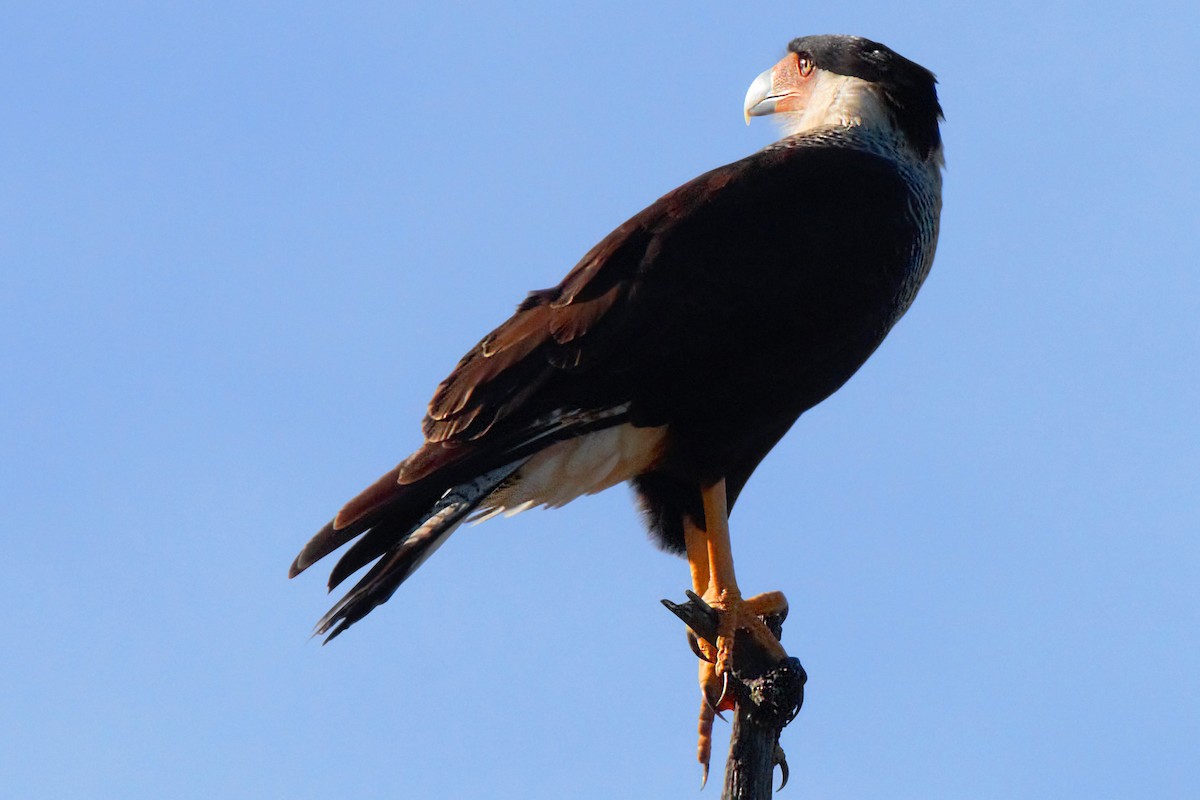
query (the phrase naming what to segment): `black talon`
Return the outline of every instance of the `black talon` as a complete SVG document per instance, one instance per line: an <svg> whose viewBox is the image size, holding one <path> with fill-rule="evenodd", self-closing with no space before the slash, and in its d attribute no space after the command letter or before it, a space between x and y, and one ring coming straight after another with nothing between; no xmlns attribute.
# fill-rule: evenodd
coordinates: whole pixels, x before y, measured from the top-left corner
<svg viewBox="0 0 1200 800"><path fill-rule="evenodd" d="M720 718L724 723L729 721L717 707L722 699L724 698L724 689L723 687L722 695L715 706L709 698L707 692L703 691L702 692L703 699L708 709L715 717Z"/></svg>
<svg viewBox="0 0 1200 800"><path fill-rule="evenodd" d="M729 721L719 709L718 711L718 706L724 697L725 689L723 688L721 697L718 700L717 704L712 703L707 691L702 690L702 699L708 711L715 717L721 719L724 723Z"/></svg>
<svg viewBox="0 0 1200 800"><path fill-rule="evenodd" d="M714 663L703 651L699 644L699 638L689 627L686 631L687 639L692 652L700 659L709 663Z"/></svg>
<svg viewBox="0 0 1200 800"><path fill-rule="evenodd" d="M774 791L781 792L787 784L787 755L782 747L779 746L779 742L775 742L775 748L774 761L776 766L779 766L779 775L782 779L779 783L779 788Z"/></svg>
<svg viewBox="0 0 1200 800"><path fill-rule="evenodd" d="M716 712L716 708L720 707L726 698L728 694L730 686L730 672L726 671L723 675L723 681L721 693L714 707L714 712L720 716L719 712Z"/></svg>

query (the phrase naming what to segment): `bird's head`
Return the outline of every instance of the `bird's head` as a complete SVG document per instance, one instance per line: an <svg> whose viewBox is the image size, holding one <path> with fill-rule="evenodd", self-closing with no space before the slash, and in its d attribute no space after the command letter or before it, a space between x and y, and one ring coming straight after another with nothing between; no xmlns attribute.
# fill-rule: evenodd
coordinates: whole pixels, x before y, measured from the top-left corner
<svg viewBox="0 0 1200 800"><path fill-rule="evenodd" d="M789 136L832 127L860 127L882 133L896 131L921 159L940 159L939 120L943 118L936 91L936 79L933 73L882 44L860 37L841 35L822 35L797 38L789 44L787 55L773 67L758 76L747 91L744 108L747 124L753 116L775 115Z"/></svg>

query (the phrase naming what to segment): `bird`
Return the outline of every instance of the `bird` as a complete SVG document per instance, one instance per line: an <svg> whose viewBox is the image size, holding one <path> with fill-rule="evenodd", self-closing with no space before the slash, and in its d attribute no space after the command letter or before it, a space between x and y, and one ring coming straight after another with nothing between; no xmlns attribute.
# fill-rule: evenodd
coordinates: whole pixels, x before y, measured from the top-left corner
<svg viewBox="0 0 1200 800"><path fill-rule="evenodd" d="M686 556L694 590L721 615L717 643L700 642L701 732L698 756L706 771L713 713L728 706L724 688L735 632L746 631L778 658L786 655L760 617L787 609L780 591L743 598L733 568L728 515L757 466L804 412L831 396L859 369L909 308L932 266L938 237L944 163L940 124L943 119L934 73L880 43L850 35L814 35L791 40L782 59L753 80L743 102L744 121L770 116L781 128L781 138L752 155L704 173L661 197L601 239L555 287L529 292L511 317L481 339L436 388L422 423L423 445L350 501L305 545L288 570L290 578L352 541L330 572L330 592L363 567L372 566L315 626L330 642L385 601L462 523L541 506L553 508L623 483L631 485L652 537L664 550Z"/></svg>

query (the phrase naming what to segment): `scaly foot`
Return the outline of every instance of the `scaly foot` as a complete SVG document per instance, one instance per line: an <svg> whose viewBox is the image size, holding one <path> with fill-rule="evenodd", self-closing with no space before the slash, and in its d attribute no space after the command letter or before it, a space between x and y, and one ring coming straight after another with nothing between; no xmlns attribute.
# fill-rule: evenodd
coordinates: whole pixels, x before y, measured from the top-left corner
<svg viewBox="0 0 1200 800"><path fill-rule="evenodd" d="M718 613L718 632L716 644L697 638L692 643L700 659L699 676L702 698L698 729L699 738L697 756L703 767L703 782L707 781L712 745L712 728L714 716L734 708L734 698L729 690L736 638L739 631L746 631L762 651L768 661L775 662L787 657L786 651L763 621L763 617L786 615L787 603L782 592L770 592L743 599L735 592L725 591L715 595L703 597L704 601Z"/></svg>

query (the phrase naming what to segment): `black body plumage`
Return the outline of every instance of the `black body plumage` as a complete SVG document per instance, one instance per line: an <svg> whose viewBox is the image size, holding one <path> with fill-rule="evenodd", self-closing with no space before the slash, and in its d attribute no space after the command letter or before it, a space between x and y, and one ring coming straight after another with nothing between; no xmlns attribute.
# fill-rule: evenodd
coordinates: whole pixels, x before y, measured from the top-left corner
<svg viewBox="0 0 1200 800"><path fill-rule="evenodd" d="M908 308L932 264L941 202L939 108L932 73L877 43L855 37L803 37L788 46L840 80L855 78L864 103L881 102L858 118L834 108L834 122L795 133L740 161L712 170L669 193L613 231L590 251L558 286L531 293L511 318L470 351L436 391L424 422L425 445L354 500L306 546L292 567L292 575L360 535L333 572L331 588L361 566L380 559L318 627L335 635L384 601L472 509L505 508L500 499L550 447L619 426L663 432L627 478L634 486L654 537L668 550L683 551L683 516L704 527L699 488L725 479L730 507L756 467L802 413L835 392L862 365Z"/></svg>

